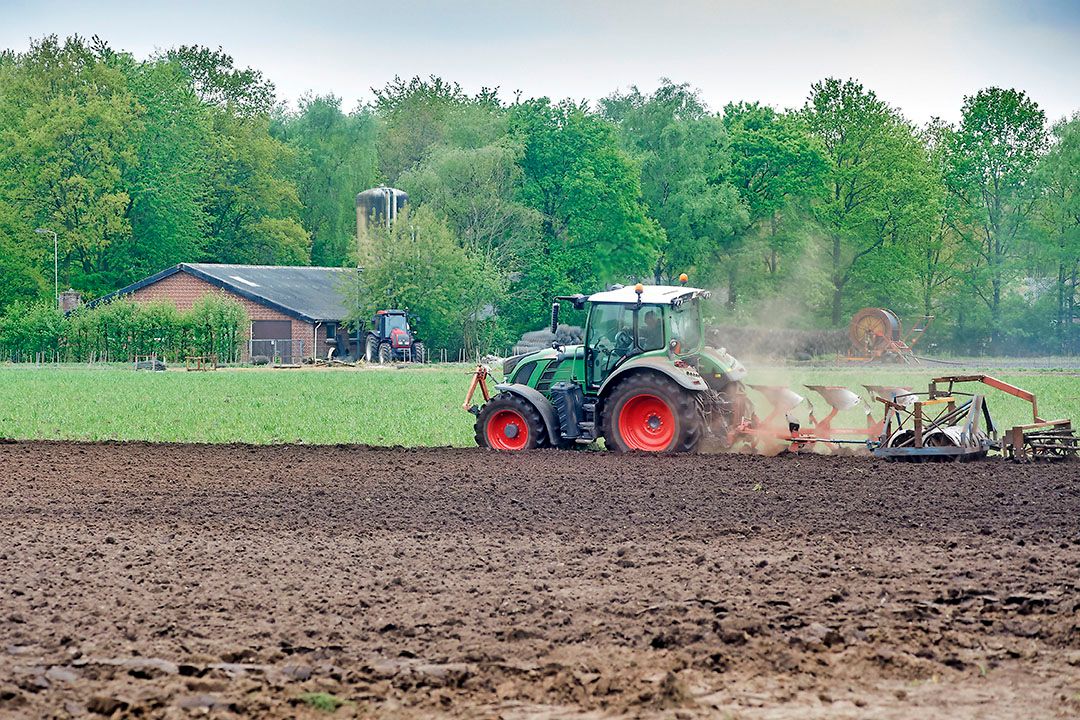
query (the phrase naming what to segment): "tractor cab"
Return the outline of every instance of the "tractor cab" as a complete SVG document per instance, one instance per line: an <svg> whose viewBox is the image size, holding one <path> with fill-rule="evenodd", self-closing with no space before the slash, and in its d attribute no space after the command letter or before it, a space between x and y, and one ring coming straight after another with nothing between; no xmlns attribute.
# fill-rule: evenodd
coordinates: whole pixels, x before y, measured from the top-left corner
<svg viewBox="0 0 1080 720"><path fill-rule="evenodd" d="M694 288L663 286L639 286L618 288L590 296L587 300L589 312L586 324L584 355L584 378L588 391L597 392L615 371L631 359L650 356L675 358L693 355L701 350L703 331L700 300L708 297L709 292Z"/></svg>

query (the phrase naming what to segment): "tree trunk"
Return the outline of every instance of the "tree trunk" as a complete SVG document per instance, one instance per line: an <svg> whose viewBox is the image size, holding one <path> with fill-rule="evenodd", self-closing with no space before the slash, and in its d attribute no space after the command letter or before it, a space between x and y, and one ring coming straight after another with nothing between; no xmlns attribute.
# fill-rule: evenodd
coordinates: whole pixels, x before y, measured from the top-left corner
<svg viewBox="0 0 1080 720"><path fill-rule="evenodd" d="M838 327L841 321L843 281L843 276L840 268L841 254L841 241L839 235L834 235L833 240L832 256L833 266L832 279L834 290L832 302L831 320L834 327Z"/></svg>
<svg viewBox="0 0 1080 720"><path fill-rule="evenodd" d="M1063 353L1067 353L1068 337L1067 332L1069 328L1066 324L1067 321L1071 326L1071 317L1067 318L1066 295L1067 271L1066 266L1064 262L1060 262L1059 266L1057 294L1057 331L1059 351Z"/></svg>
<svg viewBox="0 0 1080 720"><path fill-rule="evenodd" d="M1074 264L1071 275L1070 291L1068 294L1068 310L1067 314L1068 330L1067 339L1069 353L1078 351L1076 340L1076 323L1074 322L1076 315L1076 296L1078 288L1078 268L1080 268L1080 264Z"/></svg>
<svg viewBox="0 0 1080 720"><path fill-rule="evenodd" d="M734 310L737 302L737 288L736 284L737 270L736 262L729 262L728 267L728 292L727 305L730 310Z"/></svg>
<svg viewBox="0 0 1080 720"><path fill-rule="evenodd" d="M1000 276L996 272L991 281L993 289L991 311L991 350L993 354L1000 354L1001 323L1000 303L1001 297L1002 281Z"/></svg>
<svg viewBox="0 0 1080 720"><path fill-rule="evenodd" d="M778 270L778 252L775 246L778 229L778 213L774 212L770 219L772 244L771 242L769 257L766 262L768 271L770 276L775 276Z"/></svg>

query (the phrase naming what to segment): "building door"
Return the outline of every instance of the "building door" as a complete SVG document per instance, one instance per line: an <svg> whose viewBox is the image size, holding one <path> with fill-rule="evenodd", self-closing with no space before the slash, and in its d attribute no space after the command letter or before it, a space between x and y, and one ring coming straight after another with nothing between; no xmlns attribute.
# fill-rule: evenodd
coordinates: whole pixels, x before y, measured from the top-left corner
<svg viewBox="0 0 1080 720"><path fill-rule="evenodd" d="M251 322L251 358L261 355L268 357L272 363L290 364L294 363L294 350L292 346L292 322L288 320L256 320Z"/></svg>

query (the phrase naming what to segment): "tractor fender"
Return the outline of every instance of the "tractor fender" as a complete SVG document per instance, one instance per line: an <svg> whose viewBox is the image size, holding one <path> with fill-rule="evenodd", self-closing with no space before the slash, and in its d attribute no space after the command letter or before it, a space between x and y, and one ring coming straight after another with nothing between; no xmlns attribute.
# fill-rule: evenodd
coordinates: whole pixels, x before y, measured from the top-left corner
<svg viewBox="0 0 1080 720"><path fill-rule="evenodd" d="M548 399L536 389L520 383L503 383L496 385L496 389L501 392L511 393L521 397L532 404L540 414L544 422L549 440L554 446L562 436L554 407Z"/></svg>
<svg viewBox="0 0 1080 720"><path fill-rule="evenodd" d="M633 358L622 365L606 379L597 393L601 396L621 378L625 377L632 373L644 371L651 372L657 372L670 378L683 387L692 391L704 391L708 389L706 382L692 366L687 365L683 367L677 366L666 356L652 356Z"/></svg>

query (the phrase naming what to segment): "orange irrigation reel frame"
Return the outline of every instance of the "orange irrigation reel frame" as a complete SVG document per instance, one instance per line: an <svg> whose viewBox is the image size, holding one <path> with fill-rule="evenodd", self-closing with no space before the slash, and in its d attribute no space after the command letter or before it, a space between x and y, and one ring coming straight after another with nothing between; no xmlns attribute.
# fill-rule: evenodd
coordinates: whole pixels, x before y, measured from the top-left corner
<svg viewBox="0 0 1080 720"><path fill-rule="evenodd" d="M934 316L926 315L905 335L899 318L893 311L883 308L863 308L853 316L848 329L849 339L851 343L845 360L855 362L870 362L891 360L908 364L921 364L919 358L915 356L913 350L932 323Z"/></svg>

